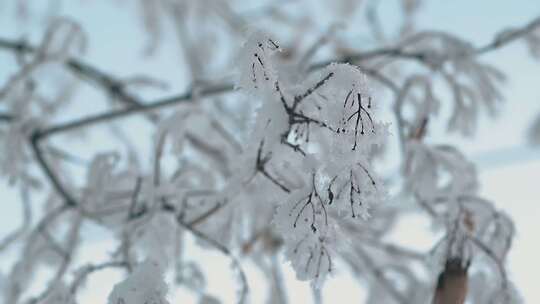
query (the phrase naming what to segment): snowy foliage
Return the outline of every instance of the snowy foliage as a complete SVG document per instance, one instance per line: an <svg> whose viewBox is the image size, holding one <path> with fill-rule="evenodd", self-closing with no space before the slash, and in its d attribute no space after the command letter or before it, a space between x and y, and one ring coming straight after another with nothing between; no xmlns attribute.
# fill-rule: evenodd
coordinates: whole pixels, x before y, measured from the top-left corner
<svg viewBox="0 0 540 304"><path fill-rule="evenodd" d="M495 115L503 106L504 73L481 57L517 40L525 41L533 57L540 57L540 19L499 32L484 46L445 32L417 29L414 22L423 1L401 0L401 20L393 30L379 18L377 1L329 1L324 3L268 1L266 6L253 8L245 2L217 0L191 1L134 0L144 32L142 46L148 61L171 53L161 51L171 41L179 41L181 60L166 60L174 72L190 79L184 84L159 80L142 64L132 68L143 75L113 76L124 73L82 57L91 45L84 28L75 21L55 14L44 18L39 40L11 40L0 36L0 51L14 61L13 68L2 72L0 87L0 173L21 195L21 226L0 236L0 253L17 252L17 257L0 277L3 303L82 304L79 291L90 286L93 273L115 269L126 276L110 289L108 304L168 304L184 300L172 298L177 290L189 292L200 304L222 303L221 293L232 293L239 304L250 303L250 279L243 267L260 267L270 291L268 303L287 303L287 289L281 270L291 266L298 280L310 282L316 300L333 274L349 273L367 289L367 303L445 303L445 279L454 267L462 277L454 294L475 304L519 303L519 291L505 267L515 233L514 221L494 203L479 196L478 170L462 151L440 136L436 143L429 131L440 130L454 136L472 136L483 114ZM427 219L437 240L424 252L389 240L409 214ZM227 259L234 290L210 290L215 274L209 263L190 250L194 247L216 253ZM96 226L111 242L105 261L84 257ZM22 20L34 14L27 1L13 0ZM532 144L540 142L540 119L535 119L529 133ZM163 95L166 87L188 89L173 95ZM48 281L35 291L36 279L44 273ZM104 104L94 100L95 96L106 97ZM186 67L172 66L181 61Z"/></svg>
<svg viewBox="0 0 540 304"><path fill-rule="evenodd" d="M125 304L129 303L134 304L166 304L170 303L165 299L168 289L163 277L164 274L158 262L147 260L136 267L131 275L122 282L115 285L113 290L109 297L108 304Z"/></svg>
<svg viewBox="0 0 540 304"><path fill-rule="evenodd" d="M376 146L383 144L388 134L387 125L376 121L375 108L365 75L356 67L346 64L333 64L302 83L286 83L282 81L272 59L265 52L280 49L275 41L257 32L249 37L241 53L246 60L240 67L239 87L245 89L249 96L259 97L262 103L256 114L254 131L250 140L260 143L258 154L264 149L267 156L259 157L257 170L291 194L282 201L277 202L277 209L273 222L285 241L286 250L299 279L315 279L320 282L331 270L331 250L338 236L335 232L344 217L368 219L371 206L383 202L385 195L385 187L371 167L371 153ZM266 171L267 163L291 162L291 158L284 159L271 149L282 149L282 144L297 152L290 156L298 160L297 172L302 172L301 184L295 188L283 186ZM245 77L246 72L251 72L252 78Z"/></svg>

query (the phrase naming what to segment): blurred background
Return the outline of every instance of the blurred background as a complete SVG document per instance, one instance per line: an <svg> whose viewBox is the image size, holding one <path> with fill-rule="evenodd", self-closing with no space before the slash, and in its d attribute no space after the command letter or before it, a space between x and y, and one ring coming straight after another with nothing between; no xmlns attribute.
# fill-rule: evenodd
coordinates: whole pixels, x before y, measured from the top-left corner
<svg viewBox="0 0 540 304"><path fill-rule="evenodd" d="M481 195L495 202L496 206L508 213L515 222L517 232L508 261L510 277L518 288L526 303L540 303L540 289L537 285L540 268L540 220L540 148L528 144L527 133L534 119L540 115L540 62L531 58L524 44L518 42L486 55L483 59L506 72L507 79L502 90L506 99L495 118L482 117L475 135L470 138L447 134L444 129L431 129L428 135L430 142L454 144L477 165L480 177ZM167 91L142 91L144 97L160 97L187 90L191 84L189 71L174 33L164 27L152 55L148 55L148 46L153 44L141 23L141 7L137 1L115 0L25 1L27 9L22 16L17 12L16 1L0 0L0 37L14 39L24 37L31 41L40 41L47 18L53 15L68 16L80 23L87 35L89 42L84 61L120 77L143 73L167 82ZM540 2L536 0L521 0L509 1L425 0L415 16L416 28L446 31L478 45L486 44L500 30L507 27L520 26L540 15ZM234 285L227 272L227 262L217 254L193 251L207 262L205 267L210 269L208 290L223 291L219 293L225 303L232 303L234 296ZM350 274L342 271L329 280L325 286L323 296L327 303L361 303L365 295L361 287L350 279ZM68 145L70 153L87 162L96 151L115 150L119 145L116 139L106 136L106 131L96 127L83 141L75 139L58 143ZM313 1L313 5L277 0L284 6L321 17L320 31L324 32L331 23L340 22L346 25L346 31L361 46L364 42L362 20L334 20L324 13L325 1ZM0 183L0 235L15 228L21 222L20 209L14 204L19 194L3 179ZM77 94L76 100L64 109L66 116L77 117L107 109L107 99L101 92L83 86ZM412 217L403 222L394 238L397 243L414 244L419 248L428 248L436 238L429 234L428 222ZM81 295L81 303L105 303L112 286L121 278L118 273L107 271L94 275ZM122 120L123 128L130 130L137 150L141 151L143 162L149 162L152 143L152 129L135 117ZM292 270L284 267L291 303L311 303L311 292L308 283L297 281ZM98 259L108 254L112 245L101 237L104 233L99 227L86 227L93 235L92 244L78 254L90 259ZM391 29L401 22L398 1L387 0L379 4L379 17L384 27ZM253 303L262 303L266 292L258 283L263 273L247 265L246 269L251 285ZM9 53L0 52L0 79L4 79L17 68ZM14 249L2 254L0 261L0 278L7 273L16 253ZM249 15L270 2L261 1L245 1L244 11L236 13ZM182 301L170 303L190 303L189 294L182 293ZM216 39L219 39L218 25L207 24L216 27ZM47 74L44 79L63 76ZM365 47L369 48L370 40L365 38ZM291 40L286 35L278 39ZM41 203L37 198L32 204Z"/></svg>

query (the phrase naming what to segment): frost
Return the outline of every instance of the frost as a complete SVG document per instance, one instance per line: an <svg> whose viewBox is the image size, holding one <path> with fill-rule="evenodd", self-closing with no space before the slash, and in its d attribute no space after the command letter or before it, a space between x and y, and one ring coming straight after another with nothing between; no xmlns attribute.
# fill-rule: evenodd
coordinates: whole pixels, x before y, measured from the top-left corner
<svg viewBox="0 0 540 304"><path fill-rule="evenodd" d="M377 107L369 90L366 77L359 68L346 64L333 64L300 83L284 84L266 69L266 54L254 56L260 67L266 70L252 70L251 88L247 95L260 97L261 105L255 113L255 121L246 150L247 155L256 154L254 176L261 175L289 194L285 198L279 200L273 220L274 226L286 241L285 246L299 279L321 281L330 267L331 254L327 245L337 239L347 239L330 232L349 219L369 219L370 208L386 199L386 188L371 165L373 152L384 143L389 134L388 124L378 121L375 116ZM253 90L259 88L261 78L273 83L264 90ZM266 47L258 45L255 50L264 51ZM296 183L286 177L296 175ZM310 258L318 260L311 264ZM246 160L254 159L247 156Z"/></svg>
<svg viewBox="0 0 540 304"><path fill-rule="evenodd" d="M283 234L285 238L297 239L310 232L316 233L320 229L324 229L328 224L328 215L326 209L326 203L314 190L308 189L296 191L290 195L287 202L280 205L277 210L274 220L277 229Z"/></svg>
<svg viewBox="0 0 540 304"><path fill-rule="evenodd" d="M336 245L332 243L336 236L332 234L336 232L332 229L326 229L317 234L307 233L304 237L297 240L286 240L286 247L287 249L285 255L287 259L291 261L291 264L294 269L299 280L311 280L315 287L319 287L323 283L325 279L332 271L332 260L331 251Z"/></svg>
<svg viewBox="0 0 540 304"><path fill-rule="evenodd" d="M369 303L424 303L431 297L438 276L446 272L448 262L466 267L471 286L466 297L479 303L515 303L519 297L507 274L506 263L516 231L512 218L478 195L478 176L474 165L455 147L430 141L434 130L472 135L482 114L495 115L502 100L504 75L481 56L518 40L526 40L533 56L540 56L540 18L520 27L501 31L484 45L441 31L415 31L413 18L422 0L400 0L403 19L394 34L387 31L379 18L380 0L358 5L359 1L339 0L331 4L291 4L290 9L271 1L263 5L223 0L180 1L138 0L144 25L155 45L171 24L179 41L191 82L166 98L146 88L164 88L167 84L145 74L123 77L79 58L87 44L83 29L75 21L52 18L40 41L0 37L0 48L15 60L0 88L0 169L14 187L21 186L24 222L0 241L0 254L9 247L22 251L5 278L0 278L5 303L75 304L76 291L93 272L112 267L126 270L127 277L110 292L109 304L167 304L166 268L175 265L175 282L182 291L192 293L200 304L219 304L221 291L208 290L204 256L194 256L190 244L217 253L230 261L232 278L237 286L237 303L247 303L252 288L243 267L259 266L273 294L268 302L287 302L279 258L283 257L299 278L319 287L343 263L366 287ZM109 261L79 268L77 255L87 222L102 227L115 242ZM113 136L124 149L80 155L68 146L69 136L97 124L108 127L95 134ZM425 217L439 238L430 249L415 250L394 239L395 230L408 227L409 214L416 225L417 216ZM95 113L74 113L65 107L77 93L85 95L91 91L109 100ZM366 16L361 38L341 25L355 16ZM35 280L44 265L53 277L40 294L34 295ZM146 149L135 127L143 123L153 134ZM529 135L532 144L540 142L540 121L536 118ZM252 23L264 30L251 32L239 48L245 27ZM32 218L31 206L45 206L38 219ZM47 198L44 204L30 204L29 198ZM322 302L321 290L314 289L314 302ZM272 37L279 32L285 49ZM77 83L84 82L84 92L76 92Z"/></svg>
<svg viewBox="0 0 540 304"><path fill-rule="evenodd" d="M130 232L137 236L138 241L135 246L145 253L145 256L149 259L161 263L159 264L163 269L174 256L172 245L174 242L176 227L173 219L165 214L161 214L157 213L147 219L147 221L134 227L128 227L134 230Z"/></svg>
<svg viewBox="0 0 540 304"><path fill-rule="evenodd" d="M119 155L115 153L102 153L97 155L92 161L87 174L87 192L92 196L92 200L102 203L104 197L99 197L99 195L104 195L109 187L113 185L115 181L115 176L113 171L118 163Z"/></svg>
<svg viewBox="0 0 540 304"><path fill-rule="evenodd" d="M251 128L248 143L251 143L245 148L249 151L254 151L262 139L265 143L265 148L272 148L279 144L281 141L282 134L287 131L287 116L281 104L276 100L268 97L264 97L262 105L257 111L255 115L255 123L249 127Z"/></svg>
<svg viewBox="0 0 540 304"><path fill-rule="evenodd" d="M273 89L274 84L277 79L277 76L273 60L273 56L275 52L280 50L279 46L274 39L259 31L254 31L249 37L240 51L238 64L239 68L239 78L237 83L237 87L241 88L252 94L256 93L260 89Z"/></svg>
<svg viewBox="0 0 540 304"><path fill-rule="evenodd" d="M157 262L150 260L146 260L146 261L137 266L137 267L130 276L120 283L116 284L108 299L108 304L166 304L170 303L165 299L168 289L168 288L164 280L164 273L160 266Z"/></svg>
<svg viewBox="0 0 540 304"><path fill-rule="evenodd" d="M411 141L408 147L408 158L405 169L409 175L408 187L415 193L424 199L431 200L439 198L454 199L459 195L473 193L477 188L477 180L475 168L460 152L449 146L437 146L433 148L424 145L418 142Z"/></svg>

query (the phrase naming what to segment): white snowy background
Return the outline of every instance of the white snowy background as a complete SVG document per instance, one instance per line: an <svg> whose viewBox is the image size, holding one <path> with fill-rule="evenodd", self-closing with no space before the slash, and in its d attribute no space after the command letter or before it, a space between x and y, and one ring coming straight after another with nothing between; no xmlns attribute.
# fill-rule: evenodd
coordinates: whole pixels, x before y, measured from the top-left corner
<svg viewBox="0 0 540 304"><path fill-rule="evenodd" d="M519 289L526 303L540 303L540 289L538 285L540 270L540 150L527 147L525 133L534 117L540 113L540 63L530 58L524 44L516 43L490 54L484 58L507 73L508 79L503 90L507 101L496 120L483 119L474 138L464 139L444 134L440 131L432 130L428 138L435 142L456 144L478 167L480 173L481 195L495 202L496 206L510 214L515 221L517 232L509 258L509 275ZM137 22L137 10L127 1L97 0L93 1L69 0L60 7L61 15L71 16L82 24L89 36L90 45L84 60L115 75L128 76L137 73L146 73L168 81L171 85L169 93L182 92L189 84L179 45L165 39L155 58L143 59L143 49L146 37ZM501 28L521 25L540 14L540 0L490 1L451 0L427 0L418 17L418 27L448 31L480 45L487 42ZM192 254L203 261L208 275L208 290L222 298L225 303L233 303L235 283L231 281L227 262L216 254L191 250ZM34 42L42 35L43 25L39 18L30 18L28 22L18 22L9 1L0 0L0 37L16 38L25 33ZM327 303L361 303L364 295L359 285L352 280L344 270L326 282L323 295ZM79 298L83 304L104 303L114 284L120 280L120 273L105 271L92 276ZM0 235L19 225L20 211L16 203L18 195L3 180L0 184ZM402 229L393 238L400 243L415 244L420 248L429 248L435 238L429 234L428 223L416 218L411 218L402 224ZM106 104L100 94L83 88L76 101L66 111L78 116L105 109ZM114 140L99 135L100 130L93 130L95 134L69 146L71 152L85 159L103 147L114 147ZM104 231L97 227L86 227L92 234L92 244L79 252L81 259L103 260L112 248L109 242L103 240ZM291 303L311 303L311 293L308 283L296 281L290 267L284 267ZM248 264L246 269L250 284L252 303L262 303L266 292L260 279L263 274ZM122 123L131 124L138 140L138 149L149 150L151 134L148 129L138 128L136 121L128 119ZM15 67L7 53L0 53L0 79L4 79ZM386 1L381 9L384 24L397 23L392 1ZM0 285L16 252L11 249L0 258ZM194 299L180 289L181 296L170 293L171 303L190 303ZM47 10L45 1L32 1L32 10L41 14ZM39 290L44 281L38 279L34 288ZM37 196L32 205L37 208L41 202Z"/></svg>

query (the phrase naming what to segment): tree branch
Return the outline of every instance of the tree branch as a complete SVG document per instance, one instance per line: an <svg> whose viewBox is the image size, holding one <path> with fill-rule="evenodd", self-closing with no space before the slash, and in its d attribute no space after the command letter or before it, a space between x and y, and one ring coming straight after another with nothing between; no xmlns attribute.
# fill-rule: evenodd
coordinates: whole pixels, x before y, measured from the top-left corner
<svg viewBox="0 0 540 304"><path fill-rule="evenodd" d="M393 47L381 48L344 56L340 58L322 61L313 65L310 69L318 69L337 61L342 62L347 62L352 63L364 61L380 57L388 57L412 60L425 64L427 63L426 53L422 52L408 52L403 49L404 45L400 45ZM540 17L537 17L523 27L516 29L505 35L498 34L488 43L482 46L475 48L473 52L458 54L458 56L469 56L482 55L501 48L521 38L534 30L540 26ZM450 58L444 58L444 62Z"/></svg>
<svg viewBox="0 0 540 304"><path fill-rule="evenodd" d="M96 84L106 91L109 95L115 97L120 101L129 106L138 106L142 103L136 98L125 91L124 84L119 80L113 76L93 66L87 64L77 59L70 58L63 64L77 76L84 80L92 82ZM0 49L5 49L20 54L36 53L39 49L22 40L18 41L4 39L0 38Z"/></svg>
<svg viewBox="0 0 540 304"><path fill-rule="evenodd" d="M44 173L48 178L59 195L64 199L64 203L68 206L73 207L77 205L75 200L68 192L64 187L45 159L41 150L39 146L39 141L44 137L37 131L31 135L30 140L31 146L35 156L36 160Z"/></svg>
<svg viewBox="0 0 540 304"><path fill-rule="evenodd" d="M60 124L53 126L42 131L44 137L57 133L104 122L123 117L154 110L164 107L191 100L193 96L193 89L182 94L162 99L146 104L136 101L136 103L130 102L133 107L120 110L115 110ZM400 48L381 48L316 63L311 66L309 70L313 71L334 62L344 62L353 63L382 56L413 59L426 64L424 53L409 53L404 51ZM540 26L540 18L536 18L525 26L512 32L512 34L494 38L490 43L478 48L471 55L483 54L502 47L514 41L530 32ZM66 61L69 68L99 83L113 91L117 90L117 83L113 77L95 68L74 59ZM228 92L234 90L234 85L230 83L224 83L215 85L208 86L201 89L198 96L204 97ZM0 49L7 49L13 51L26 53L35 51L35 48L23 42L17 42L4 39L0 39ZM391 81L379 72L371 69L363 68L367 74L372 76L388 87L394 92L398 89ZM10 120L12 117L8 114L1 114L0 120ZM123 98L129 101L133 101L133 98Z"/></svg>
<svg viewBox="0 0 540 304"><path fill-rule="evenodd" d="M188 102L192 101L194 91L193 89L183 94L162 99L153 102L124 109L109 111L99 114L91 115L85 118L70 121L58 124L42 130L39 135L42 137L47 137L57 133L61 133L79 128L102 123L107 122L112 120L159 109L165 107L174 105L183 102ZM232 91L234 87L232 84L222 84L206 87L200 91L200 97L206 97Z"/></svg>

